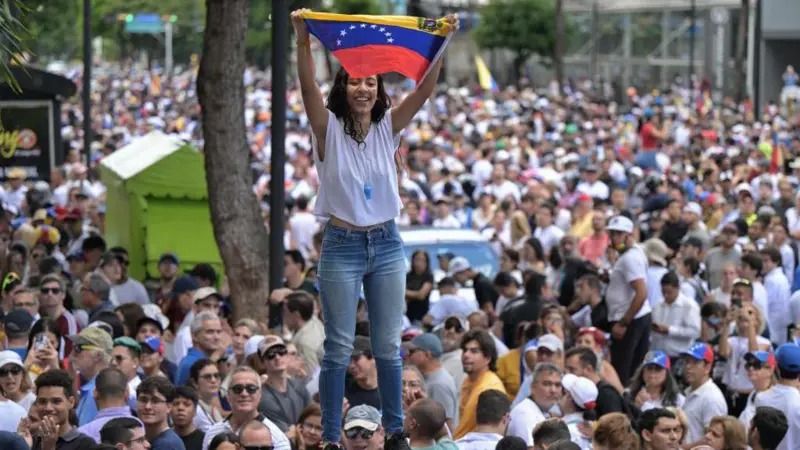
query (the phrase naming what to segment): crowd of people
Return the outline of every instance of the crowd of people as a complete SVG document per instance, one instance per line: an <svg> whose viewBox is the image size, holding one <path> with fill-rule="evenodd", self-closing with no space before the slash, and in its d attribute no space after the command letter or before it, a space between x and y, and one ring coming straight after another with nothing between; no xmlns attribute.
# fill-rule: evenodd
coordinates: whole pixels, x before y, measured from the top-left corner
<svg viewBox="0 0 800 450"><path fill-rule="evenodd" d="M570 82L563 93L551 85L536 89L525 81L490 94L473 85L438 88L400 136L400 226L475 229L491 243L500 271L484 274L462 254L414 252L407 262L402 358L403 426L412 449L442 449L796 449L800 445L800 352L794 336L800 316L800 194L800 133L772 102L758 118L749 102L713 104L703 82L689 88L678 78L673 85L642 94L631 88L620 105L596 93L588 82ZM49 182L26 180L24 171L10 169L2 197L0 244L2 252L0 386L0 448L56 450L93 448L217 450L248 449L318 449L322 441L323 413L319 401L324 329L317 272L325 225L314 213L320 179L312 150L311 127L297 88L287 91L287 212L268 211L271 95L267 73L247 69L246 119L255 191L265 215L286 214L285 287L263 295L270 311L268 324L233 317L226 279L207 263L182 273L180 255L164 252L151 279L135 280L127 272L131 261L126 248L111 246L104 238L105 190L95 166L103 157L155 129L203 146L193 67L169 77L131 67L100 70L92 88L95 139L86 165L81 150L81 111L75 102L65 102L62 113L66 163L52 172ZM385 439L376 359L366 302L360 300L346 379L341 431L346 449L383 449ZM388 97L397 104L408 92L408 87L387 84Z"/></svg>

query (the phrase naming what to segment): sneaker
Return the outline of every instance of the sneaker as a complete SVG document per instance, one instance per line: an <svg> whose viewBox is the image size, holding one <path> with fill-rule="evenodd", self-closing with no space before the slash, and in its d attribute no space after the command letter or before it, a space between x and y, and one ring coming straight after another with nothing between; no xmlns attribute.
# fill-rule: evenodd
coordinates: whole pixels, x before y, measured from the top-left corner
<svg viewBox="0 0 800 450"><path fill-rule="evenodd" d="M408 441L407 436L404 432L400 432L387 435L385 441L384 450L411 450L411 448Z"/></svg>

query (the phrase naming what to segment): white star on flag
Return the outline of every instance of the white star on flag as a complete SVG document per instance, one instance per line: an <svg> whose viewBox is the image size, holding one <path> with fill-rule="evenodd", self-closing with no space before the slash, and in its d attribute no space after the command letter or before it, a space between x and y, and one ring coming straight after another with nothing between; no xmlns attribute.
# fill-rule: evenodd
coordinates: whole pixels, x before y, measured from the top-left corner
<svg viewBox="0 0 800 450"><path fill-rule="evenodd" d="M374 25L371 25L371 28L374 29L376 28L376 25L372 24Z"/></svg>
<svg viewBox="0 0 800 450"><path fill-rule="evenodd" d="M350 28L352 30L356 28L355 25L351 25Z"/></svg>
<svg viewBox="0 0 800 450"><path fill-rule="evenodd" d="M362 27L360 28L366 28L367 25L362 23L360 26Z"/></svg>
<svg viewBox="0 0 800 450"><path fill-rule="evenodd" d="M388 32L384 34L388 37L391 37L391 33Z"/></svg>
<svg viewBox="0 0 800 450"><path fill-rule="evenodd" d="M388 37L387 42L392 43L394 40L395 39L389 38Z"/></svg>
<svg viewBox="0 0 800 450"><path fill-rule="evenodd" d="M384 26L383 28L382 26L379 30L380 32L384 32L385 30Z"/></svg>
<svg viewBox="0 0 800 450"><path fill-rule="evenodd" d="M341 46L342 41L337 39L337 46Z"/></svg>
<svg viewBox="0 0 800 450"><path fill-rule="evenodd" d="M341 30L340 32L341 36L346 36L346 34L347 34L345 30Z"/></svg>

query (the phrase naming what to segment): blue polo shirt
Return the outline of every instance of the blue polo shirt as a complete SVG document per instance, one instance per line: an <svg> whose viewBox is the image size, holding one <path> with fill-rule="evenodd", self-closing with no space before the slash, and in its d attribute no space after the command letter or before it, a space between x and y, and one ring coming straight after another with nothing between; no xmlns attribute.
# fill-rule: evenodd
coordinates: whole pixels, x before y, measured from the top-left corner
<svg viewBox="0 0 800 450"><path fill-rule="evenodd" d="M95 386L96 376L89 381L83 384L79 389L80 397L76 413L78 417L78 425L79 427L87 424L95 419L97 414L97 408L93 393Z"/></svg>
<svg viewBox="0 0 800 450"><path fill-rule="evenodd" d="M193 364L199 360L208 358L208 356L199 349L192 346L188 351L186 356L180 361L175 377L174 384L178 386L186 385L188 381L190 373L190 369Z"/></svg>

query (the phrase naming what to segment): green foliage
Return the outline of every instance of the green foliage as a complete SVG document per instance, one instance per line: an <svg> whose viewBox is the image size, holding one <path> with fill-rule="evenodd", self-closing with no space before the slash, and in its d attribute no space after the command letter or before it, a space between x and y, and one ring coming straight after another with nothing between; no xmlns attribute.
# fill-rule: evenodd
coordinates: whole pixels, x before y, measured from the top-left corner
<svg viewBox="0 0 800 450"><path fill-rule="evenodd" d="M24 12L24 7L19 0L13 0L0 3L0 79L10 85L17 92L21 91L19 85L11 72L10 65L21 64L24 50L24 46L21 41L27 33L27 30L18 18L19 14Z"/></svg>
<svg viewBox="0 0 800 450"><path fill-rule="evenodd" d="M379 15L383 13L382 9L378 3L374 0L334 0L333 3L332 12L343 14L345 14Z"/></svg>
<svg viewBox="0 0 800 450"><path fill-rule="evenodd" d="M507 49L516 53L518 58L525 59L529 56L535 54L548 58L552 57L555 43L555 9L553 0L492 0L481 12L481 23L474 33L474 38L480 47L490 49Z"/></svg>

